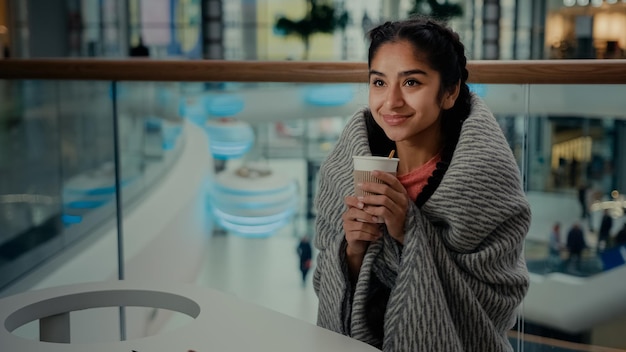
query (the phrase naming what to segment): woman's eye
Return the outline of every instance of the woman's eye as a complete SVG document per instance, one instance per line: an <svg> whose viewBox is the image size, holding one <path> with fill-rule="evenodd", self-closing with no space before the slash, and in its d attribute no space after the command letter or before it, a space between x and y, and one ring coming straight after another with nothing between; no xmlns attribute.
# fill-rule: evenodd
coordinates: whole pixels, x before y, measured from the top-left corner
<svg viewBox="0 0 626 352"><path fill-rule="evenodd" d="M376 87L382 87L384 84L384 82L380 80L373 80L371 84Z"/></svg>
<svg viewBox="0 0 626 352"><path fill-rule="evenodd" d="M419 82L418 81L413 79L410 79L405 82L406 87L407 86L415 86L419 85Z"/></svg>

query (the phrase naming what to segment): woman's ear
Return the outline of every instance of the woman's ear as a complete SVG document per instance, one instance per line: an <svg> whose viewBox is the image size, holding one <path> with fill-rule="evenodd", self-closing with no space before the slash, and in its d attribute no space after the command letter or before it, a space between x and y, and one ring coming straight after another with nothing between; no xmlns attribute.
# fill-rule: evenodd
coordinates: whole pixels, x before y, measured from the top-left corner
<svg viewBox="0 0 626 352"><path fill-rule="evenodd" d="M452 91L447 91L444 95L443 101L442 102L442 106L441 106L443 110L447 110L453 107L459 95L460 91L460 80L454 87Z"/></svg>

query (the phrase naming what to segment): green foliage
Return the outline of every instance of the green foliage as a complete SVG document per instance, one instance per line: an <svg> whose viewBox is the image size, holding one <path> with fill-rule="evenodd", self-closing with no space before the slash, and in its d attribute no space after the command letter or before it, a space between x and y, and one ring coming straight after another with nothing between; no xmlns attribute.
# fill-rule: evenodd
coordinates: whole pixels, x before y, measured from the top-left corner
<svg viewBox="0 0 626 352"><path fill-rule="evenodd" d="M461 5L457 4L451 4L446 1L442 4L435 0L415 0L412 8L409 12L410 15L427 15L444 21L454 17L458 17L463 15L463 9Z"/></svg>
<svg viewBox="0 0 626 352"><path fill-rule="evenodd" d="M333 5L328 3L320 3L316 0L308 0L308 11L304 18L298 20L294 20L284 17L278 18L275 24L275 32L281 35L297 35L303 40L305 47L305 52L304 57L308 56L309 37L316 33L332 33L338 29L345 29L349 19L348 12L344 12L338 15Z"/></svg>

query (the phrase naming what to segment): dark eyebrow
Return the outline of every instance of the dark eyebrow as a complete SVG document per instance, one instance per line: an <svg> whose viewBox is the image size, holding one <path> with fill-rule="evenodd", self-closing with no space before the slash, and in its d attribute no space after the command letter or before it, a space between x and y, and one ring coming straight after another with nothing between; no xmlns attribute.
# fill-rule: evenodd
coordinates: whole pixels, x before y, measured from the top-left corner
<svg viewBox="0 0 626 352"><path fill-rule="evenodd" d="M399 76L409 76L415 74L427 75L428 74L424 71L419 69L413 69L415 70L410 70L401 72L400 71Z"/></svg>
<svg viewBox="0 0 626 352"><path fill-rule="evenodd" d="M403 71L398 74L399 76L403 76L404 77L409 76L415 74L427 75L428 74L424 71L419 69L415 69L413 70ZM370 70L369 73L370 76L374 75L378 75L384 77L386 75L381 72L373 70Z"/></svg>

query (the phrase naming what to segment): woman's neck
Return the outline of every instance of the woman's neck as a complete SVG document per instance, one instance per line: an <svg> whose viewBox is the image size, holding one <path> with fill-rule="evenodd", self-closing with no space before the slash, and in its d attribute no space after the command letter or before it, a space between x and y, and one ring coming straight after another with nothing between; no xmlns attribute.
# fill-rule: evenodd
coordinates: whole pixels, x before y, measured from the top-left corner
<svg viewBox="0 0 626 352"><path fill-rule="evenodd" d="M397 143L397 157L400 159L397 172L399 175L406 174L422 166L435 156L440 153L443 146L441 143L434 143L423 145L413 145L405 143Z"/></svg>

